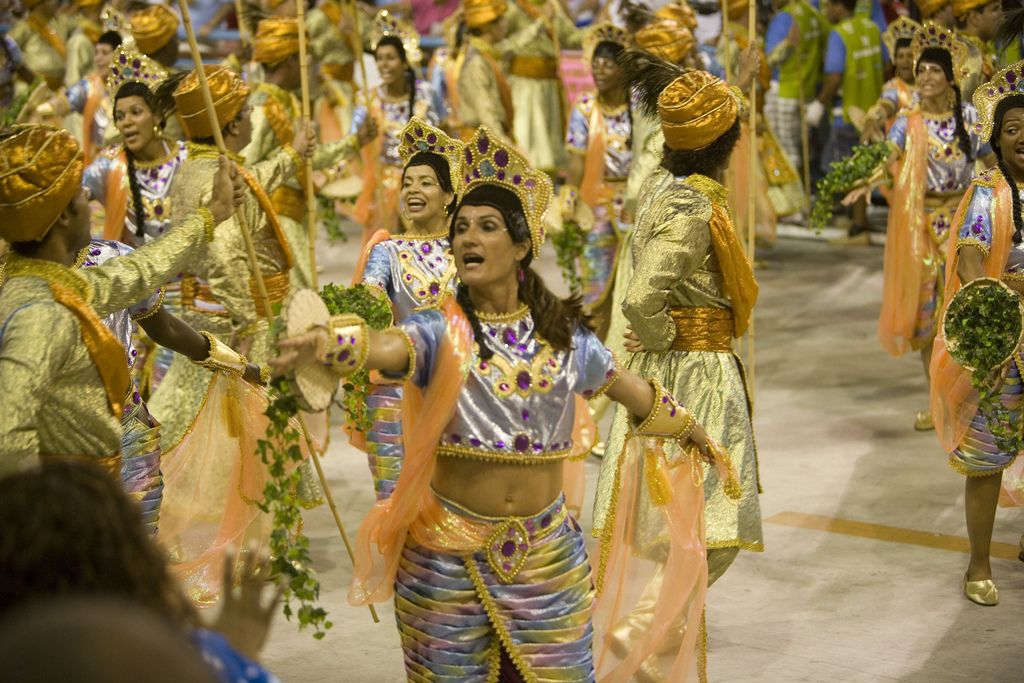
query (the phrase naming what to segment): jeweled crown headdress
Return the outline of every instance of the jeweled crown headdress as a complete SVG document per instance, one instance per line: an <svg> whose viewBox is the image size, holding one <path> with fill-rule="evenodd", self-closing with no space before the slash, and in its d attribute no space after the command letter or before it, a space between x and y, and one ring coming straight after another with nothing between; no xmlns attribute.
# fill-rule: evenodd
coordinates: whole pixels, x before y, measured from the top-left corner
<svg viewBox="0 0 1024 683"><path fill-rule="evenodd" d="M115 94L120 87L129 82L137 82L147 86L153 92L167 78L168 72L159 64L145 55L122 45L117 48L112 56L106 83L108 93Z"/></svg>
<svg viewBox="0 0 1024 683"><path fill-rule="evenodd" d="M969 75L966 65L968 54L967 45L957 38L954 32L928 20L915 34L911 45L913 54L915 69L924 50L931 48L942 49L950 54L954 77L958 85Z"/></svg>
<svg viewBox="0 0 1024 683"><path fill-rule="evenodd" d="M399 18L392 13L385 9L378 12L374 19L371 35L371 43L374 53L381 39L386 36L393 36L399 39L403 46L409 65L415 68L419 65L422 59L422 54L419 44L421 38L411 23Z"/></svg>
<svg viewBox="0 0 1024 683"><path fill-rule="evenodd" d="M922 27L919 23L905 16L901 16L889 24L886 30L882 35L882 39L887 49L891 59L895 59L896 45L899 40L904 39L912 41L915 35Z"/></svg>
<svg viewBox="0 0 1024 683"><path fill-rule="evenodd" d="M1024 95L1024 61L1020 61L996 73L989 82L978 87L973 96L974 105L978 112L978 121L975 125L975 130L983 140L989 141L992 135L994 124L994 116L999 102L1008 97L1016 95Z"/></svg>
<svg viewBox="0 0 1024 683"><path fill-rule="evenodd" d="M583 55L585 63L591 64L594 52L599 44L603 42L610 42L620 45L624 48L628 48L632 45L632 41L627 31L610 23L600 23L587 29L582 40Z"/></svg>
<svg viewBox="0 0 1024 683"><path fill-rule="evenodd" d="M405 166L416 153L427 152L437 154L446 160L449 166L449 173L454 193L461 196L463 183L461 166L464 150L463 143L450 137L441 130L427 123L419 117L413 116L402 130L399 139L398 152Z"/></svg>
<svg viewBox="0 0 1024 683"><path fill-rule="evenodd" d="M519 151L503 142L485 126L480 126L465 146L461 169L466 195L479 185L492 184L506 188L516 195L522 206L532 238L532 251L534 258L539 257L542 244L545 240L544 217L552 199L552 183L547 174L532 168L527 160Z"/></svg>

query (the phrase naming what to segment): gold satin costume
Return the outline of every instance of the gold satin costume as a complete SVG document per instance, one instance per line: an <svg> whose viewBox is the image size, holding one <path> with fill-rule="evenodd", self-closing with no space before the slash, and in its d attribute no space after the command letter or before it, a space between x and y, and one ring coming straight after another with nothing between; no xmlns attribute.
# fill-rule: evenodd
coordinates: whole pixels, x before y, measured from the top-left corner
<svg viewBox="0 0 1024 683"><path fill-rule="evenodd" d="M246 165L251 167L272 158L286 145L291 145L301 117L301 107L295 95L273 84L261 83L254 88L249 100L253 130L251 143L243 150ZM271 195L278 218L291 247L295 265L290 274L292 284L297 288L312 286L312 267L308 255L308 234L306 220L305 175L303 166L294 174L286 176L280 186ZM356 135L349 135L339 140L318 146L312 158L314 171L332 168L341 161L358 153L359 145Z"/></svg>
<svg viewBox="0 0 1024 683"><path fill-rule="evenodd" d="M0 329L3 335L0 350L0 384L4 389L4 401L0 416L0 472L8 471L41 454L104 459L120 453L123 433L121 417L112 412L100 373L81 334L79 321L70 309L55 300L48 281L82 282L90 296L83 297L98 317L135 305L201 255L213 226L207 224L208 211L197 215L194 211L171 235L103 265L76 271L53 262L24 258L12 253L7 258L7 281L0 290ZM124 364L123 354L116 361Z"/></svg>
<svg viewBox="0 0 1024 683"><path fill-rule="evenodd" d="M622 308L647 351L630 355L625 366L641 376L655 378L691 411L713 439L730 451L744 492L738 504L726 498L715 473L709 470L705 488L706 531L710 582L722 575L739 549L763 551L757 462L748 400L740 362L731 350L731 305L724 288L720 264L714 250L710 222L714 203L725 207L725 189L705 182L700 189L660 168L649 177L640 204L632 242L633 275L625 284ZM594 524L595 532L603 527L614 496L614 471L629 427L626 412L617 410L598 484ZM642 516L638 526L644 534L644 520L655 521L656 515ZM674 350L683 346L708 350ZM645 532L656 535L660 531L654 527Z"/></svg>
<svg viewBox="0 0 1024 683"><path fill-rule="evenodd" d="M197 330L209 332L225 343L237 346L246 336L252 336L252 348L247 355L252 363L265 365L269 352L268 326L257 311L247 251L236 218L231 218L219 227L218 239L203 257L186 264L181 290L181 318ZM150 411L160 420L166 448L170 448L180 440L199 412L211 381L211 373L180 356L175 356L169 370L149 402ZM272 301L282 301L289 289L285 251L255 196L249 192L242 206ZM216 147L189 143L189 157L175 177L170 195L176 214L184 215L209 200L218 163ZM272 192L289 176L295 176L298 155L288 146L250 170L265 190Z"/></svg>
<svg viewBox="0 0 1024 683"><path fill-rule="evenodd" d="M25 65L35 74L45 79L50 88L56 91L63 84L67 57L67 46L66 42L77 25L76 17L66 14L59 14L48 21L35 12L31 12L12 26L8 34L18 45L22 53Z"/></svg>

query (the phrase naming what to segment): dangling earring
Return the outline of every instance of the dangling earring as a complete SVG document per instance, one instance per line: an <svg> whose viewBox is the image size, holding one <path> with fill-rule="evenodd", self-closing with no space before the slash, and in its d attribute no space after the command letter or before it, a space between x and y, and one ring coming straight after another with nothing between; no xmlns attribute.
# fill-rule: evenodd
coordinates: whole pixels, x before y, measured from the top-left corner
<svg viewBox="0 0 1024 683"><path fill-rule="evenodd" d="M525 280L525 273L524 269L520 266L519 268L518 266L517 278L519 283L523 283Z"/></svg>

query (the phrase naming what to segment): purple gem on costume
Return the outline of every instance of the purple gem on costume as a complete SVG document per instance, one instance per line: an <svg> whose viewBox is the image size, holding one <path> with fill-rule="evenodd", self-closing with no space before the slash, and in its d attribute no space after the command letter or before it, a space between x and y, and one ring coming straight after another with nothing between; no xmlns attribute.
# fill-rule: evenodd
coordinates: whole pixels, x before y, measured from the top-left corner
<svg viewBox="0 0 1024 683"><path fill-rule="evenodd" d="M412 281L412 277L410 274L406 274L405 278L406 280L411 282Z"/></svg>
<svg viewBox="0 0 1024 683"><path fill-rule="evenodd" d="M670 411L669 415L671 416L669 417L673 417L675 416L677 411L675 406L673 406Z"/></svg>
<svg viewBox="0 0 1024 683"><path fill-rule="evenodd" d="M472 176L477 179L481 178L480 177L480 172L477 168L472 171Z"/></svg>
<svg viewBox="0 0 1024 683"><path fill-rule="evenodd" d="M529 448L530 444L529 438L525 435L520 434L515 438L514 445L516 451L521 452L525 452Z"/></svg>
<svg viewBox="0 0 1024 683"><path fill-rule="evenodd" d="M525 390L529 388L532 382L532 378L529 372L525 371L522 371L518 373L516 380L517 385L521 390Z"/></svg>
<svg viewBox="0 0 1024 683"><path fill-rule="evenodd" d="M411 133L406 133L404 137L406 142L410 144L414 143L415 142L415 138L413 137Z"/></svg>
<svg viewBox="0 0 1024 683"><path fill-rule="evenodd" d="M350 353L348 349L344 349L338 354L338 358L339 362L345 362L348 358Z"/></svg>
<svg viewBox="0 0 1024 683"><path fill-rule="evenodd" d="M141 401L141 397L139 393L140 392L135 391L132 396L133 400L136 404L140 402Z"/></svg>
<svg viewBox="0 0 1024 683"><path fill-rule="evenodd" d="M495 449L496 448L500 450L505 448L505 443L503 440L499 440L494 442Z"/></svg>
<svg viewBox="0 0 1024 683"><path fill-rule="evenodd" d="M536 183L533 179L527 179L524 185L527 189L532 189L535 187Z"/></svg>
<svg viewBox="0 0 1024 683"><path fill-rule="evenodd" d="M538 383L541 388L546 388L549 384L547 380L543 379Z"/></svg>
<svg viewBox="0 0 1024 683"><path fill-rule="evenodd" d="M470 445L474 447L478 447L480 446L482 442L478 439L474 437L471 437L469 441L470 441Z"/></svg>
<svg viewBox="0 0 1024 683"><path fill-rule="evenodd" d="M503 569L507 572L511 570L511 564L508 562L503 562L502 565Z"/></svg>
<svg viewBox="0 0 1024 683"><path fill-rule="evenodd" d="M423 254L427 254L431 253L432 249L432 245L428 242L421 245L421 250Z"/></svg>
<svg viewBox="0 0 1024 683"><path fill-rule="evenodd" d="M498 385L499 389L503 392L505 392L509 390L509 385L503 382Z"/></svg>
<svg viewBox="0 0 1024 683"><path fill-rule="evenodd" d="M506 175L504 170L499 170L496 175L496 176L499 181L503 181L505 179Z"/></svg>
<svg viewBox="0 0 1024 683"><path fill-rule="evenodd" d="M350 339L350 343L353 345L357 344L356 343L356 338L355 336L351 336Z"/></svg>
<svg viewBox="0 0 1024 683"><path fill-rule="evenodd" d="M440 293L440 285L436 282L432 282L429 287L431 295L436 296Z"/></svg>
<svg viewBox="0 0 1024 683"><path fill-rule="evenodd" d="M437 142L437 137L435 133L430 133L427 137L426 139L429 144L433 144Z"/></svg>
<svg viewBox="0 0 1024 683"><path fill-rule="evenodd" d="M494 160L495 164L499 167L503 167L507 166L509 159L507 150L503 149L500 149L495 152L494 156Z"/></svg>
<svg viewBox="0 0 1024 683"><path fill-rule="evenodd" d="M141 64L140 60L135 58L132 62L132 67L136 69L140 68Z"/></svg>
<svg viewBox="0 0 1024 683"><path fill-rule="evenodd" d="M511 345L515 344L517 341L517 337L515 331L511 329L506 329L504 332L502 337L505 343Z"/></svg>
<svg viewBox="0 0 1024 683"><path fill-rule="evenodd" d="M132 357L136 357L138 354L138 352L137 351L133 349L130 354Z"/></svg>
<svg viewBox="0 0 1024 683"><path fill-rule="evenodd" d="M467 164L472 164L473 161L473 157L471 149L467 147L466 149L465 147L465 159Z"/></svg>
<svg viewBox="0 0 1024 683"><path fill-rule="evenodd" d="M163 214L163 209L162 205L156 205L154 209L155 214L159 216Z"/></svg>
<svg viewBox="0 0 1024 683"><path fill-rule="evenodd" d="M530 416L528 410L524 409L523 409L521 414L524 421L528 421Z"/></svg>
<svg viewBox="0 0 1024 683"><path fill-rule="evenodd" d="M487 362L485 361L481 361L479 365L479 369L482 371L486 371L487 370L489 366Z"/></svg>
<svg viewBox="0 0 1024 683"><path fill-rule="evenodd" d="M550 514L546 514L541 520L540 524L542 528L547 528L552 523L552 518Z"/></svg>
<svg viewBox="0 0 1024 683"><path fill-rule="evenodd" d="M458 444L459 442L460 444L462 439L460 435L454 433L449 436L449 440L453 443Z"/></svg>
<svg viewBox="0 0 1024 683"><path fill-rule="evenodd" d="M521 177L519 174L515 174L514 176L513 174L512 180L513 184L518 185L521 183Z"/></svg>
<svg viewBox="0 0 1024 683"><path fill-rule="evenodd" d="M510 557L514 555L516 548L516 544L511 540L506 540L502 545L501 550L502 554L506 557ZM506 569L508 566L506 563Z"/></svg>
<svg viewBox="0 0 1024 683"><path fill-rule="evenodd" d="M122 65L126 64L127 63L127 59L126 54L122 53L119 60Z"/></svg>
<svg viewBox="0 0 1024 683"><path fill-rule="evenodd" d="M1016 80L1016 73L1011 70L1011 71L1007 72L1006 77L1006 81L1011 84L1013 84Z"/></svg>
<svg viewBox="0 0 1024 683"><path fill-rule="evenodd" d="M532 447L534 451L539 453L543 450L543 446L540 442L537 442L533 443Z"/></svg>
<svg viewBox="0 0 1024 683"><path fill-rule="evenodd" d="M489 148L489 137L483 136L478 139L477 148L481 154L486 154Z"/></svg>
<svg viewBox="0 0 1024 683"><path fill-rule="evenodd" d="M96 256L100 255L101 251L102 250L96 249L92 249L94 250L90 250L90 255L95 256Z"/></svg>
<svg viewBox="0 0 1024 683"><path fill-rule="evenodd" d="M661 400L663 404L667 404L669 400L667 396L662 396Z"/></svg>
<svg viewBox="0 0 1024 683"><path fill-rule="evenodd" d="M342 345L345 343L344 336L338 334L337 339L337 344Z"/></svg>
<svg viewBox="0 0 1024 683"><path fill-rule="evenodd" d="M529 548L529 546L525 543L520 543L518 547L521 552L526 552Z"/></svg>

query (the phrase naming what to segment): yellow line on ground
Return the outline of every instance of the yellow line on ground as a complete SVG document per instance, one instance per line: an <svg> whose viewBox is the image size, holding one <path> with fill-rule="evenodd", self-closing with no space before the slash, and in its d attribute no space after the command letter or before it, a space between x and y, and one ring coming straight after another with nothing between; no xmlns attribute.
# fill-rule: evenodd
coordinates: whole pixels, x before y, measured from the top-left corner
<svg viewBox="0 0 1024 683"><path fill-rule="evenodd" d="M827 516L786 511L779 513L764 520L765 522L797 528L816 530L884 541L966 553L969 553L969 540L963 537L876 524ZM996 558L1016 560L1021 549L1015 545L993 541L991 549L991 556Z"/></svg>

